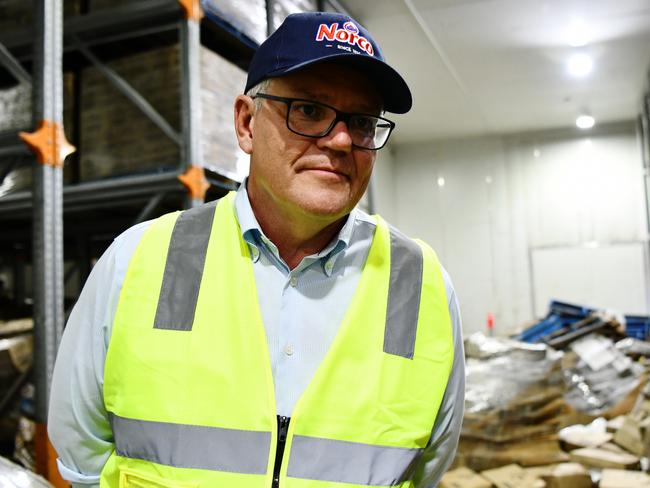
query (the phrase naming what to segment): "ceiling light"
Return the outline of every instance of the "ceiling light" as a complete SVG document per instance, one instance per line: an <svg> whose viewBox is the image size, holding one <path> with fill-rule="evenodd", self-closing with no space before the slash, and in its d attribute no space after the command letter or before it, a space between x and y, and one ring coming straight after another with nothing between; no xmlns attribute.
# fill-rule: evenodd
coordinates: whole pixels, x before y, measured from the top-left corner
<svg viewBox="0 0 650 488"><path fill-rule="evenodd" d="M443 177L439 177L437 181L437 183L439 187L443 187L445 184L445 179Z"/></svg>
<svg viewBox="0 0 650 488"><path fill-rule="evenodd" d="M593 67L593 62L592 58L588 54L582 53L577 53L572 55L569 59L567 63L567 67L569 74L575 77L580 78L587 76L592 71Z"/></svg>
<svg viewBox="0 0 650 488"><path fill-rule="evenodd" d="M589 38L589 34L587 26L585 22L581 19L577 19L572 22L568 29L568 42L570 46L575 47L581 47L585 46L588 42Z"/></svg>
<svg viewBox="0 0 650 488"><path fill-rule="evenodd" d="M576 126L581 129L588 129L592 128L595 124L595 118L589 115L580 115L576 120Z"/></svg>

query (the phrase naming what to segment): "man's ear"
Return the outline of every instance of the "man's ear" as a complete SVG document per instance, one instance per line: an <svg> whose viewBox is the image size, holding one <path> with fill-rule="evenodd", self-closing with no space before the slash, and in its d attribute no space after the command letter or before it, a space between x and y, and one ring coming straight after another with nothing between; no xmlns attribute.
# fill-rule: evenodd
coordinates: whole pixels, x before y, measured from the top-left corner
<svg viewBox="0 0 650 488"><path fill-rule="evenodd" d="M255 102L251 97L244 95L240 95L235 99L234 110L234 124L239 146L245 153L251 155L253 148L253 128L254 122Z"/></svg>

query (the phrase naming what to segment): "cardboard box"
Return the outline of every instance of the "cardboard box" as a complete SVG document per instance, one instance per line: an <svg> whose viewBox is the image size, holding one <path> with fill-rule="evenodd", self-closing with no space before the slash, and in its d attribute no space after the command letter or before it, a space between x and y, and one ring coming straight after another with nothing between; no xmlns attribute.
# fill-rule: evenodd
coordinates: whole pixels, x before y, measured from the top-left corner
<svg viewBox="0 0 650 488"><path fill-rule="evenodd" d="M632 471L613 469L603 469L601 480L599 484L599 488L650 488L650 477L648 474L638 471Z"/></svg>
<svg viewBox="0 0 650 488"><path fill-rule="evenodd" d="M544 488L546 485L544 481L514 463L503 467L484 471L480 474L485 478L492 482L498 488Z"/></svg>
<svg viewBox="0 0 650 488"><path fill-rule="evenodd" d="M591 478L585 467L577 463L563 463L561 464L530 468L525 470L546 482L546 488L592 488L592 482Z"/></svg>
<svg viewBox="0 0 650 488"><path fill-rule="evenodd" d="M454 470L447 472L443 477L439 485L439 488L492 488L492 483L468 468L464 467L461 467Z"/></svg>

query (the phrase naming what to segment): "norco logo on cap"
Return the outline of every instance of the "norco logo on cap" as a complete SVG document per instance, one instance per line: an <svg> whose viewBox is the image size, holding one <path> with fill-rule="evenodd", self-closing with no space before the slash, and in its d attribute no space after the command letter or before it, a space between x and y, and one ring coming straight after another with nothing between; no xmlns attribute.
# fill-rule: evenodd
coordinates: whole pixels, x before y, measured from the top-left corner
<svg viewBox="0 0 650 488"><path fill-rule="evenodd" d="M363 36L359 34L359 28L352 22L348 21L340 29L338 23L329 24L320 24L318 30L316 37L316 41L321 42L325 40L330 41L336 41L349 44L353 46L357 46L368 54L374 57L374 50L372 44Z"/></svg>

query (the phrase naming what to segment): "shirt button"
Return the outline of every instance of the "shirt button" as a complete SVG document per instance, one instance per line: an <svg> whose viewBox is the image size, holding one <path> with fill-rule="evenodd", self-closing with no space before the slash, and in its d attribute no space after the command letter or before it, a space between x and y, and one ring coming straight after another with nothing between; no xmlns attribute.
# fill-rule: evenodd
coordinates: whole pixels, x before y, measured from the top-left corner
<svg viewBox="0 0 650 488"><path fill-rule="evenodd" d="M293 276L295 277L291 277L290 281L290 285L293 287L295 287L297 284L297 277Z"/></svg>
<svg viewBox="0 0 650 488"><path fill-rule="evenodd" d="M333 268L333 263L330 261L328 261L325 266L325 268L327 271L331 271Z"/></svg>
<svg viewBox="0 0 650 488"><path fill-rule="evenodd" d="M287 344L284 349L285 354L288 356L292 356L294 352L294 349L292 345L291 344Z"/></svg>

